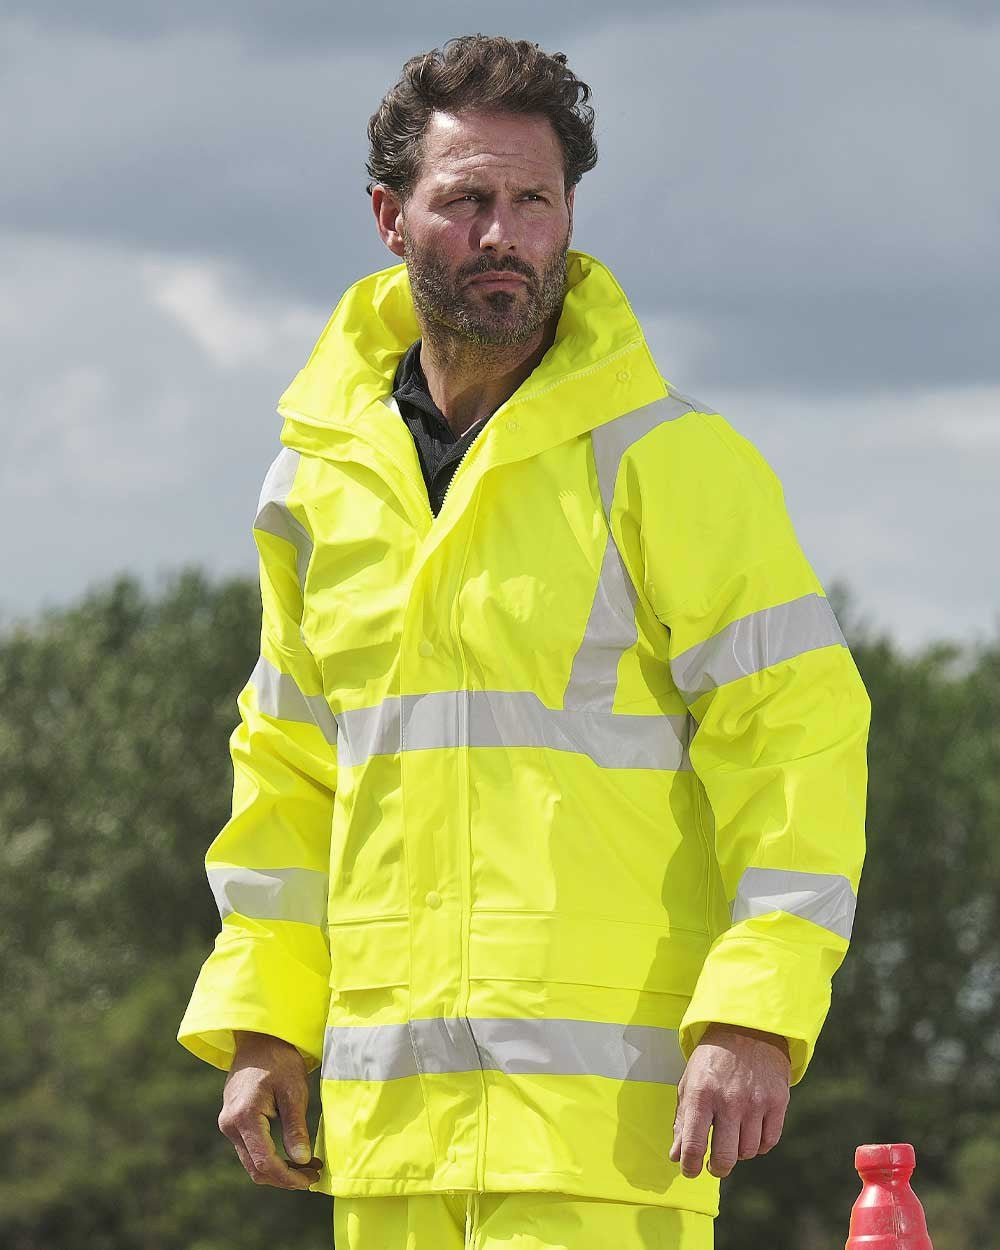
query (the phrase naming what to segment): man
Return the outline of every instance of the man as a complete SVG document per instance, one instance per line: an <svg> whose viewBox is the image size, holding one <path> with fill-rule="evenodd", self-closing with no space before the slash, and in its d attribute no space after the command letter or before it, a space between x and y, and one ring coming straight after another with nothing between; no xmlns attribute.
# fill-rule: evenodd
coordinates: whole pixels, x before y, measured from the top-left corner
<svg viewBox="0 0 1000 1250"><path fill-rule="evenodd" d="M261 658L239 700L233 814L205 858L223 923L177 1036L193 1053L229 1072L219 1124L255 1182L332 1193L338 1250L485 1247L710 1247L720 1178L778 1142L790 1089L805 1072L829 1003L830 980L847 949L862 858L870 701L821 587L797 543L778 480L755 448L721 417L664 382L616 280L593 256L569 250L576 184L596 160L587 87L537 45L475 35L411 60L371 121L371 200L381 240L406 263L362 279L346 292L306 365L281 399L283 448L264 482L255 525L263 608ZM323 1098L314 1156L306 1129L307 1073L319 1065ZM267 1129L278 1116L289 1161L279 1159Z"/></svg>

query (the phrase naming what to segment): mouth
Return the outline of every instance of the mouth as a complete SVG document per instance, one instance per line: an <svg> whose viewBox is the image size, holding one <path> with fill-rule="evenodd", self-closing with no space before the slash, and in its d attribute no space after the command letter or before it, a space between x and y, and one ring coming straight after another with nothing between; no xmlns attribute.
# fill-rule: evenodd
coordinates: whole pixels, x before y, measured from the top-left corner
<svg viewBox="0 0 1000 1250"><path fill-rule="evenodd" d="M523 284L525 280L521 275L510 272L497 271L478 275L470 280L471 284L477 285L512 284L519 283Z"/></svg>

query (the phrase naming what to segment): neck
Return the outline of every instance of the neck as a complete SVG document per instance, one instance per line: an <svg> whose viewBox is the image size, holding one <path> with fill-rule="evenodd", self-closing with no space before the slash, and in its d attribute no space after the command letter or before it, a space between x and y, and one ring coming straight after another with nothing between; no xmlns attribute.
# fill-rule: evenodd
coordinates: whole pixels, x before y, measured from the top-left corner
<svg viewBox="0 0 1000 1250"><path fill-rule="evenodd" d="M439 327L421 322L422 339L420 361L432 399L445 417L456 436L460 436L481 418L491 416L518 388L540 362L554 340L559 317L558 310L540 331L530 339L515 345L485 345L473 343L452 334L442 334Z"/></svg>

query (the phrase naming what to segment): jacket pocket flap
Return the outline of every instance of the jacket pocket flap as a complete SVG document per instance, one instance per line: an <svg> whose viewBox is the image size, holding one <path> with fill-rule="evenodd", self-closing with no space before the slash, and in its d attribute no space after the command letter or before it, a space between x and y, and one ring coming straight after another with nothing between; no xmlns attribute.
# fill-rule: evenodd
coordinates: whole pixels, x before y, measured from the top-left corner
<svg viewBox="0 0 1000 1250"><path fill-rule="evenodd" d="M474 912L470 923L470 975L473 980L519 980L583 984L691 996L712 940L707 933L661 926L620 922L598 917Z"/></svg>
<svg viewBox="0 0 1000 1250"><path fill-rule="evenodd" d="M409 922L406 916L387 920L382 919L329 925L331 970L330 985L335 990L365 989L404 985L409 982Z"/></svg>

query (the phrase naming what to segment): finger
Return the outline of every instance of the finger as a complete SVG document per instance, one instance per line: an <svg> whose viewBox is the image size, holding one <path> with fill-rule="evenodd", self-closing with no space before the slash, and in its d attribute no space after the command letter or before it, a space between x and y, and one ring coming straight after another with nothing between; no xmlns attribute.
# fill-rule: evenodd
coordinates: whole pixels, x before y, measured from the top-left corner
<svg viewBox="0 0 1000 1250"><path fill-rule="evenodd" d="M684 1114L680 1150L680 1163L682 1174L690 1179L700 1174L707 1149L709 1129L712 1121L712 1105L706 1097L696 1095L688 1100Z"/></svg>
<svg viewBox="0 0 1000 1250"><path fill-rule="evenodd" d="M783 1128L785 1113L785 1108L768 1112L764 1117L762 1128L761 1141L758 1153L765 1154L779 1142Z"/></svg>
<svg viewBox="0 0 1000 1250"><path fill-rule="evenodd" d="M241 1138L234 1141L234 1146L242 1164L250 1179L256 1183L260 1183L259 1176L251 1158Z"/></svg>
<svg viewBox="0 0 1000 1250"><path fill-rule="evenodd" d="M712 1135L712 1150L707 1170L714 1176L721 1178L728 1176L738 1159L741 1124L740 1115L725 1110L716 1115Z"/></svg>
<svg viewBox="0 0 1000 1250"><path fill-rule="evenodd" d="M740 1129L739 1138L739 1160L747 1160L756 1157L760 1150L762 1133L763 1119L759 1113L747 1112Z"/></svg>
<svg viewBox="0 0 1000 1250"><path fill-rule="evenodd" d="M274 1090L277 1112L281 1122L283 1143L288 1158L299 1164L308 1163L312 1157L311 1141L306 1122L306 1109L308 1101L308 1090L304 1082L295 1082L291 1087L279 1086Z"/></svg>
<svg viewBox="0 0 1000 1250"><path fill-rule="evenodd" d="M262 1183L274 1185L278 1187L302 1189L310 1184L302 1172L293 1172L277 1154L270 1134L268 1117L259 1112L254 1116L249 1116L242 1127L242 1139Z"/></svg>

